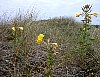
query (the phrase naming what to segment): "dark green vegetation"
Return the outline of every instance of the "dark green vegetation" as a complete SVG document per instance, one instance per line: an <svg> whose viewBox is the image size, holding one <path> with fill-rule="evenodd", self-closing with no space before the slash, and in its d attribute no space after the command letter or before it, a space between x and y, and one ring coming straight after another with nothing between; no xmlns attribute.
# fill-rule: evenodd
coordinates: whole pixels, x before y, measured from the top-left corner
<svg viewBox="0 0 100 77"><path fill-rule="evenodd" d="M6 23L1 23L0 28L0 77L44 77L46 71L47 65L47 50L44 44L38 45L35 43L37 36L37 35L41 33L45 35L44 41L45 40L46 42L49 38L51 42L55 42L58 43L59 47L56 50L56 52L59 52L55 55L53 55L53 64L51 72L52 73L52 77L97 77L95 76L99 77L100 75L100 27L91 26L91 30L90 28L89 31L92 42L91 41L87 41L87 42L93 44L88 48L87 53L86 53L79 51L80 45L79 47L80 33L80 28L82 27L82 23L80 23L76 21L72 18L65 18L61 17L63 18L57 18L46 20L34 21L31 19L30 18L26 19L13 19L10 23L4 22ZM17 38L18 37L20 36L21 40L18 41L17 44L14 41L15 37L11 28L14 26L20 26L24 28L24 32L18 31L17 30L18 34Z"/></svg>

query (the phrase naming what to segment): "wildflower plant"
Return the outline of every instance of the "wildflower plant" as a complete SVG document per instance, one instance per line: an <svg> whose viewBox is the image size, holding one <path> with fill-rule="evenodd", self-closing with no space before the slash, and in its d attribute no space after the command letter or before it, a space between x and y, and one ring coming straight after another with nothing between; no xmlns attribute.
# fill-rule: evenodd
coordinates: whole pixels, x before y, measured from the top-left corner
<svg viewBox="0 0 100 77"><path fill-rule="evenodd" d="M57 54L56 53L56 51L55 51L57 47L58 49L58 44L56 43L51 43L49 39L48 40L46 43L44 40L44 36L46 35L42 34L39 34L37 39L36 42L38 44L44 43L46 46L48 54L47 57L47 67L45 75L45 77L52 77L52 73L51 70L52 72L53 60L53 55Z"/></svg>
<svg viewBox="0 0 100 77"><path fill-rule="evenodd" d="M12 75L14 76L12 77L18 77L19 71L18 73L18 69L20 72L20 69L18 67L20 66L18 65L22 63L18 63L21 53L21 48L23 41L23 34L24 30L23 27L19 27L18 28L17 23L14 22L13 25L12 29L11 27L14 38L13 41L13 55L12 62L14 67L14 71Z"/></svg>
<svg viewBox="0 0 100 77"><path fill-rule="evenodd" d="M31 77L32 73L32 67L31 69L29 68L30 64L29 66L28 54L29 52L27 42L27 37L24 35L26 35L24 31L24 27L20 26L20 27L15 23L13 23L13 27L12 28L11 27L14 38L13 41L13 52L12 61L14 68L13 73L12 71L12 76L15 77L23 77L23 75L27 77L28 76L30 76Z"/></svg>
<svg viewBox="0 0 100 77"><path fill-rule="evenodd" d="M89 31L89 30L91 27L90 22L92 22L91 16L96 16L96 18L98 14L96 13L91 13L92 9L92 5L88 5L88 4L84 6L83 5L82 10L83 12L77 15L76 13L76 17L83 16L84 18L85 19L81 20L83 23L83 25L80 29L80 33L79 31L80 35L80 44L84 45L83 44L85 43L89 45L90 44L85 42L89 42L91 39L91 37L89 36L91 36L88 31Z"/></svg>
<svg viewBox="0 0 100 77"><path fill-rule="evenodd" d="M88 4L84 6L83 5L82 10L84 12L77 14L76 13L76 17L83 16L84 18L85 19L81 20L83 22L83 26L79 29L78 36L78 43L79 45L77 49L76 47L76 51L79 58L79 61L83 63L82 65L79 65L83 72L85 72L84 75L78 75L81 76L88 76L92 73L91 77L92 76L94 76L94 72L95 74L93 67L92 68L90 63L89 65L89 61L85 60L88 59L93 58L93 62L95 62L95 60L97 60L94 56L94 49L92 48L93 42L93 40L96 40L94 39L91 39L91 34L89 32L90 28L91 30L91 25L90 24L92 21L91 16L93 16L97 17L98 14L96 13L91 13L92 9L91 11L92 7L92 5L88 5ZM93 71L89 72L91 71L87 71L90 73L86 73L88 72L86 71L91 69Z"/></svg>

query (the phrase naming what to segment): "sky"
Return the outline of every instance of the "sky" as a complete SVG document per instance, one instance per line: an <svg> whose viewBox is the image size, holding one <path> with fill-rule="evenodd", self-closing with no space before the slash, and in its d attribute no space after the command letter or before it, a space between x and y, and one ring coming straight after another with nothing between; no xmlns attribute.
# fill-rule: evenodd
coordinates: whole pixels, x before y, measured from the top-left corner
<svg viewBox="0 0 100 77"><path fill-rule="evenodd" d="M0 3L0 14L1 18L4 14L7 14L9 16L14 17L12 16L19 12L19 8L20 8L20 12L22 12L22 13L27 11L28 10L32 10L32 7L36 12L37 14L38 12L38 18L41 19L48 19L50 18L63 16L68 17L73 17L79 21L81 21L82 17L76 18L75 15L76 13L80 13L82 12L81 7L86 4L90 4L94 7L92 7L92 12L96 12L98 13L98 17L96 18L97 17L92 17L93 21L92 24L100 24L100 1L98 0L1 0Z"/></svg>

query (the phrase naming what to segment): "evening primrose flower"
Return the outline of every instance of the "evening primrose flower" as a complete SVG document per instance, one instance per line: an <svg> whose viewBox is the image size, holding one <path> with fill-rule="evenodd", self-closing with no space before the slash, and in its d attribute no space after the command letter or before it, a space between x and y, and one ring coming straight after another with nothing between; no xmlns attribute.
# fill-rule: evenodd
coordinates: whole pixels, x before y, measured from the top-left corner
<svg viewBox="0 0 100 77"><path fill-rule="evenodd" d="M12 27L12 30L15 31L16 30L15 27Z"/></svg>
<svg viewBox="0 0 100 77"><path fill-rule="evenodd" d="M93 16L97 17L98 14L96 12L92 14L94 15Z"/></svg>
<svg viewBox="0 0 100 77"><path fill-rule="evenodd" d="M17 27L21 30L23 30L23 27Z"/></svg>
<svg viewBox="0 0 100 77"><path fill-rule="evenodd" d="M76 17L78 17L82 14L78 13L77 12Z"/></svg>
<svg viewBox="0 0 100 77"><path fill-rule="evenodd" d="M24 30L23 29L23 27L15 27L17 28L13 27L12 26L12 30L15 31L16 31L16 29Z"/></svg>
<svg viewBox="0 0 100 77"><path fill-rule="evenodd" d="M87 28L83 28L83 31L87 30L85 29Z"/></svg>
<svg viewBox="0 0 100 77"><path fill-rule="evenodd" d="M36 43L40 44L41 43L43 42L44 35L43 34L39 34L37 38Z"/></svg>

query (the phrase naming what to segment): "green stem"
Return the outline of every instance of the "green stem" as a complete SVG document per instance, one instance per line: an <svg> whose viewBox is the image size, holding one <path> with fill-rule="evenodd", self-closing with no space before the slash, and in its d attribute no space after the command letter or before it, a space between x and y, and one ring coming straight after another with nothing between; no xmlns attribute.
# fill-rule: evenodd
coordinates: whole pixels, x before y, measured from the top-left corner
<svg viewBox="0 0 100 77"><path fill-rule="evenodd" d="M51 47L48 53L48 57L47 64L48 62L47 66L48 64L47 72L45 76L46 77L52 77L52 73L51 73L53 62L53 49Z"/></svg>

